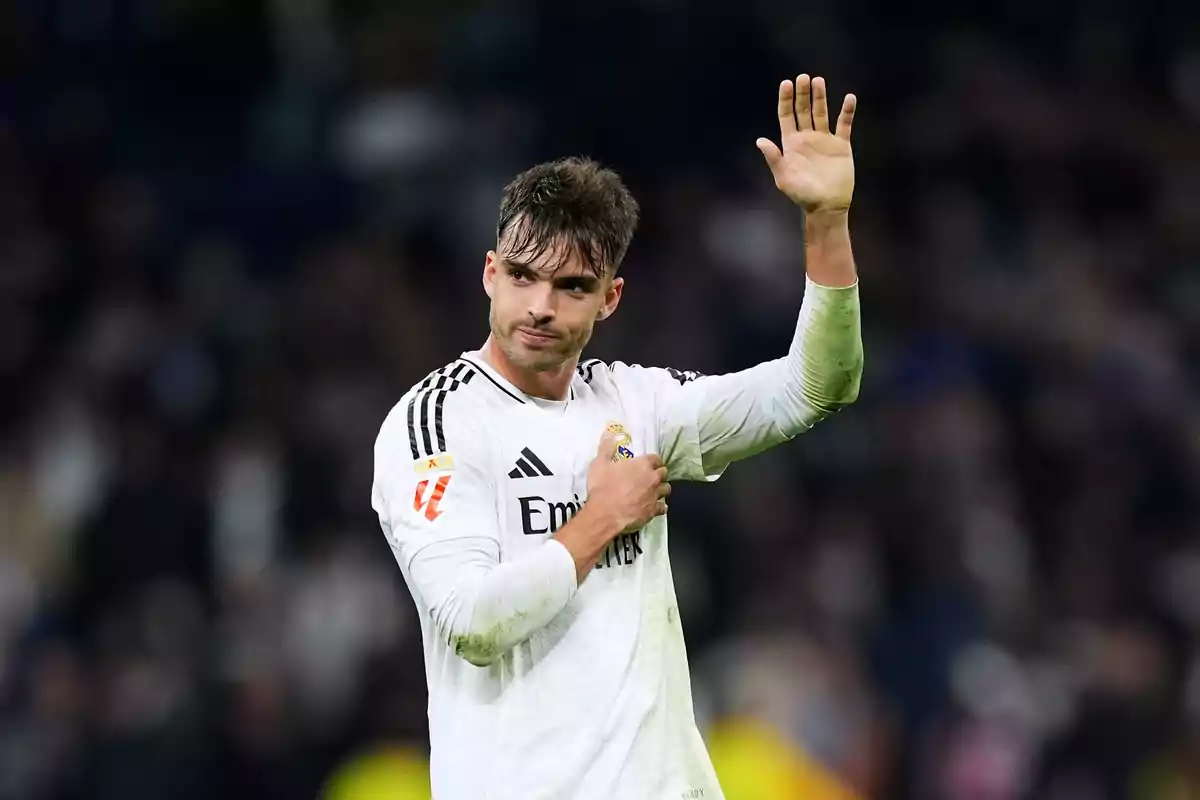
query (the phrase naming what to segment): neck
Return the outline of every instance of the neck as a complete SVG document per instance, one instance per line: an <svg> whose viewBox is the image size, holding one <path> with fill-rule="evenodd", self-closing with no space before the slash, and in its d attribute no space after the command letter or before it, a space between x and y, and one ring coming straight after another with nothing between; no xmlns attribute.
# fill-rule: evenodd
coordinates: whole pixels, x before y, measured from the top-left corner
<svg viewBox="0 0 1200 800"><path fill-rule="evenodd" d="M537 371L520 367L512 363L493 337L489 337L482 350L485 360L503 377L525 394L531 397L557 401L566 399L578 360L578 356L573 357L552 370L546 371Z"/></svg>

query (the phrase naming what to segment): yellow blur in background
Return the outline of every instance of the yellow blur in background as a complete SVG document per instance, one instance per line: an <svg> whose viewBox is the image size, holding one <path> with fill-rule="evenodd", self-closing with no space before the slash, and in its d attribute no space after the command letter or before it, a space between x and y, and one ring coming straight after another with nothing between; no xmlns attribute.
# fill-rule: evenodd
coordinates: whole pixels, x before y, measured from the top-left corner
<svg viewBox="0 0 1200 800"><path fill-rule="evenodd" d="M804 754L802 750L762 722L747 717L727 719L716 723L707 736L710 751L726 800L861 800L825 768ZM430 800L428 759L414 747L389 746L356 756L335 771L326 785L322 800Z"/></svg>
<svg viewBox="0 0 1200 800"><path fill-rule="evenodd" d="M858 795L850 791L825 768L768 725L749 717L726 719L715 724L706 737L711 757L727 800L859 800Z"/></svg>
<svg viewBox="0 0 1200 800"><path fill-rule="evenodd" d="M336 770L327 783L321 800L430 800L430 778L427 758L416 748L397 746L386 746L354 757Z"/></svg>

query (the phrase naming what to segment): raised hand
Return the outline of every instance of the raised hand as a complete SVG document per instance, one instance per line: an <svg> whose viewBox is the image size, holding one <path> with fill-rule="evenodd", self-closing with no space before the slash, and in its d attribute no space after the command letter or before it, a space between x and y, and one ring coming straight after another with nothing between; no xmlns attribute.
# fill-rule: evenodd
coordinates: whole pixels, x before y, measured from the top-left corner
<svg viewBox="0 0 1200 800"><path fill-rule="evenodd" d="M759 138L756 143L766 160L778 189L809 213L844 212L850 207L854 186L854 168L850 136L857 101L853 94L845 95L833 134L830 130L825 81L822 77L811 78L803 73L794 82L785 79L779 87L778 110L782 149L769 139Z"/></svg>

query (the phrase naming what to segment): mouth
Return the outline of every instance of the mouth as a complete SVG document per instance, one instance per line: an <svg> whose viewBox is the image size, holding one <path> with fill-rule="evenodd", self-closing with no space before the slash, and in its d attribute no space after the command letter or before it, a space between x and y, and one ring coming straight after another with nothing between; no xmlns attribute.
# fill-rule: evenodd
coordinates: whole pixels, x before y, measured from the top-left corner
<svg viewBox="0 0 1200 800"><path fill-rule="evenodd" d="M560 337L545 331L533 329L525 327L520 327L516 330L526 342L536 345L544 345L553 342Z"/></svg>

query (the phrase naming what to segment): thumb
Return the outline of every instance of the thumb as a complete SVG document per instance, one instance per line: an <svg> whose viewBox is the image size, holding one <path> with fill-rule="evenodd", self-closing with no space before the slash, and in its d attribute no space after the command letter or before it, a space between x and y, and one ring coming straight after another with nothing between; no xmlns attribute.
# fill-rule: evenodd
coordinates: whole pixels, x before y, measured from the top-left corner
<svg viewBox="0 0 1200 800"><path fill-rule="evenodd" d="M759 138L756 142L757 147L763 155L773 174L777 166L783 160L783 155L777 146L771 140L764 138Z"/></svg>
<svg viewBox="0 0 1200 800"><path fill-rule="evenodd" d="M610 430L605 430L601 438L597 453L597 460L602 461L611 461L617 449L617 441L615 435Z"/></svg>

